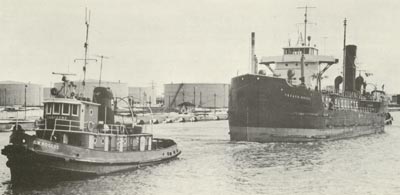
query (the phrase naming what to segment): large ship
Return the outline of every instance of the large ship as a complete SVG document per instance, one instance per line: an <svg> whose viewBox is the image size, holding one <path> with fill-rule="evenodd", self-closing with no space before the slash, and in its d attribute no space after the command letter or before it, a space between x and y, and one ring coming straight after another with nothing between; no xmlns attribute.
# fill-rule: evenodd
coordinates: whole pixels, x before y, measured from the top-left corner
<svg viewBox="0 0 400 195"><path fill-rule="evenodd" d="M251 72L232 78L229 100L229 133L232 141L281 142L298 142L341 139L384 132L384 128L388 102L384 92L380 90L366 91L367 83L361 75L356 78L356 68L355 63L357 47L353 45L346 45L346 19L344 25L344 49L343 76L337 76L333 83L335 88L327 90L321 88L321 81L326 70L339 61L331 56L319 55L319 50L311 44L311 37L307 37L305 27L303 40L300 45L283 47L283 55L279 56L262 57L259 63L254 53L254 33L252 33ZM265 65L272 73L271 77L258 70L258 64ZM306 7L305 23L307 27L307 9Z"/></svg>

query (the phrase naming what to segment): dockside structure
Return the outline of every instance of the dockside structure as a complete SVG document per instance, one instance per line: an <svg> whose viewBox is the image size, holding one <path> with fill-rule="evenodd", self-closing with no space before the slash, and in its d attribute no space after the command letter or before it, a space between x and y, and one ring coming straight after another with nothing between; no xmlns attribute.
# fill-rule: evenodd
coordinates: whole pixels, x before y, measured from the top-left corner
<svg viewBox="0 0 400 195"><path fill-rule="evenodd" d="M167 108L174 108L183 103L186 102L194 104L196 107L209 108L227 108L228 106L229 84L217 83L178 83L174 84L164 84L164 106Z"/></svg>

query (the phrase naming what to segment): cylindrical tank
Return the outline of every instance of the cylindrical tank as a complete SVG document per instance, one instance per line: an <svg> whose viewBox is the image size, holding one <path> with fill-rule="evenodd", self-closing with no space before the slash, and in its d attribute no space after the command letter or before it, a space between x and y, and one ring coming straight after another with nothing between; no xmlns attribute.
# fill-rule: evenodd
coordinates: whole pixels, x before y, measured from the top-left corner
<svg viewBox="0 0 400 195"><path fill-rule="evenodd" d="M175 84L164 84L164 106L167 107L176 108L180 104L184 102L188 102L193 104L197 107L210 108L226 108L228 105L229 90L230 84L214 83L179 83Z"/></svg>
<svg viewBox="0 0 400 195"><path fill-rule="evenodd" d="M83 90L82 81L74 81L74 84L77 86L75 92L79 95L84 97L91 98L93 97L93 92L96 87L99 87L99 83L98 80L87 79L85 83L85 90ZM118 82L102 81L101 83L101 87L103 87L110 88L113 93L113 97L123 98L128 96L128 87L127 83ZM60 90L63 85L62 81L58 83L55 83L54 87ZM126 102L124 101L118 101L118 106L128 106Z"/></svg>
<svg viewBox="0 0 400 195"><path fill-rule="evenodd" d="M74 81L74 83L77 87L76 88L76 92L85 97L87 97L92 98L94 89L99 86L99 84L98 80L87 79L85 83L85 90L83 90L82 81ZM128 87L127 83L118 82L102 81L101 84L102 87L106 87L110 88L113 92L114 97L124 97L128 96ZM63 85L62 81L58 83L55 83L54 87L60 90Z"/></svg>
<svg viewBox="0 0 400 195"><path fill-rule="evenodd" d="M42 86L37 84L30 83L26 83L11 81L3 81L1 82L0 83L0 106L11 106L18 105L23 106L25 103L25 96L26 98L26 105L29 106L40 106L43 98L42 90Z"/></svg>

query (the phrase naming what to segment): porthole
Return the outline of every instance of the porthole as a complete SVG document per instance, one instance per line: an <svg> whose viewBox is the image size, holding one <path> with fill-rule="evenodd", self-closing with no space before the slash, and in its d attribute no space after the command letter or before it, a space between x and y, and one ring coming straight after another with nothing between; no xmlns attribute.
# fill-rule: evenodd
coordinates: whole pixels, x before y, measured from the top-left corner
<svg viewBox="0 0 400 195"><path fill-rule="evenodd" d="M90 109L89 112L90 116L93 116L93 109Z"/></svg>

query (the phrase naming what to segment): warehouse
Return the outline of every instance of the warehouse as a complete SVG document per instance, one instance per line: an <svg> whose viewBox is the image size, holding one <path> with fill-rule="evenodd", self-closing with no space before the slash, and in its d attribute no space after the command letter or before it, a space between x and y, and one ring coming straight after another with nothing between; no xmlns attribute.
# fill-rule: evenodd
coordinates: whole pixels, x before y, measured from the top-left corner
<svg viewBox="0 0 400 195"><path fill-rule="evenodd" d="M164 104L166 108L175 108L184 102L188 102L193 104L197 107L208 108L224 108L228 107L229 88L229 84L209 83L180 83L176 84L164 84Z"/></svg>
<svg viewBox="0 0 400 195"><path fill-rule="evenodd" d="M18 105L23 106L25 103L25 96L26 98L26 105L29 106L40 106L43 98L42 90L42 86L37 84L12 81L0 81L0 105L3 106L11 106Z"/></svg>

